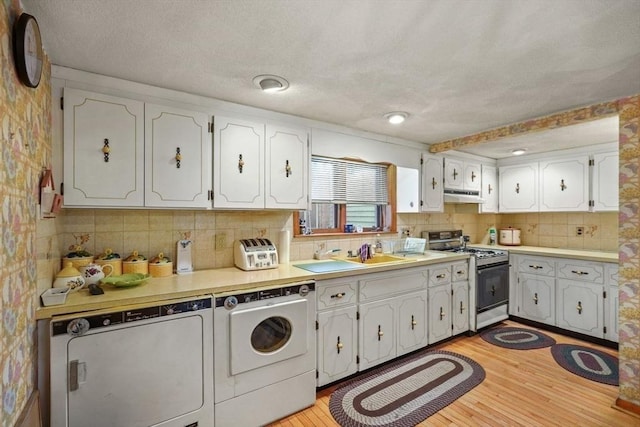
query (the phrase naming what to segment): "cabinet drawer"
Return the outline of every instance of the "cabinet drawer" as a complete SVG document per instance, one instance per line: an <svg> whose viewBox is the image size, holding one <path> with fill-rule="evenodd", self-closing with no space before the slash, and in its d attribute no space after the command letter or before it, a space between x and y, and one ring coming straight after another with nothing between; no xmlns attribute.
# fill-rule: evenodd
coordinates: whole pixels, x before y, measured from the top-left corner
<svg viewBox="0 0 640 427"><path fill-rule="evenodd" d="M452 282L456 282L468 280L469 274L469 266L467 261L458 263L452 265Z"/></svg>
<svg viewBox="0 0 640 427"><path fill-rule="evenodd" d="M583 282L588 282L600 284L604 284L604 265L600 263L585 262L577 261L558 261L558 278L562 278L582 281Z"/></svg>
<svg viewBox="0 0 640 427"><path fill-rule="evenodd" d="M437 266L429 269L429 287L431 287L449 283L451 282L451 265L450 265L439 267L441 266ZM468 272L467 275L468 278Z"/></svg>
<svg viewBox="0 0 640 427"><path fill-rule="evenodd" d="M359 290L360 302L377 299L385 297L413 291L426 289L427 285L426 269L413 269L412 271L400 273L384 273L372 275L364 279L359 280Z"/></svg>
<svg viewBox="0 0 640 427"><path fill-rule="evenodd" d="M518 267L518 271L521 273L525 272L538 275L551 276L555 275L555 264L553 260L540 257L533 257L525 256L520 258L519 257Z"/></svg>
<svg viewBox="0 0 640 427"><path fill-rule="evenodd" d="M332 308L356 303L357 289L357 283L355 280L333 279L335 280L319 281L316 288L317 306L318 311L329 308Z"/></svg>

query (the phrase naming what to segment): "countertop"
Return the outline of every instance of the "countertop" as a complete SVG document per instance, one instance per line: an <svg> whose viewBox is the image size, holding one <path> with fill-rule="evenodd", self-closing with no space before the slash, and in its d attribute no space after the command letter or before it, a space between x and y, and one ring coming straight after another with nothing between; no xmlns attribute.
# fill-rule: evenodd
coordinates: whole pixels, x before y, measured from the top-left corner
<svg viewBox="0 0 640 427"><path fill-rule="evenodd" d="M128 288L118 288L108 285L102 285L104 295L91 295L86 288L70 294L64 304L37 308L36 319L46 319L54 316L93 310L112 308L125 305L154 302L210 294L218 294L279 285L307 280L318 280L388 271L467 259L469 255L427 251L422 255L409 255L410 261L394 264L369 265L361 269L320 273L314 273L295 267L296 264L320 263L324 260L303 260L293 261L289 264L280 264L278 268L254 271L244 271L234 267L194 271L193 273L157 278L150 278L145 284Z"/></svg>
<svg viewBox="0 0 640 427"><path fill-rule="evenodd" d="M471 244L468 246L491 249L502 249L514 254L523 254L545 256L549 256L561 258L567 258L588 261L618 263L618 252L610 252L583 250L541 247L527 246L488 245L476 244Z"/></svg>

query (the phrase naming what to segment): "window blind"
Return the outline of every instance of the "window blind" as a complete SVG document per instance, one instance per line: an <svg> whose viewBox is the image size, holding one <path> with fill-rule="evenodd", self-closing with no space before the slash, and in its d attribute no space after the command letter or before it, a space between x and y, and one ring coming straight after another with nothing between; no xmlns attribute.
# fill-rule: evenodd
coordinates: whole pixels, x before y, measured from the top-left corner
<svg viewBox="0 0 640 427"><path fill-rule="evenodd" d="M334 204L357 203L385 205L388 203L387 172L387 166L383 165L364 163L313 156L311 163L311 173L312 203L330 203Z"/></svg>

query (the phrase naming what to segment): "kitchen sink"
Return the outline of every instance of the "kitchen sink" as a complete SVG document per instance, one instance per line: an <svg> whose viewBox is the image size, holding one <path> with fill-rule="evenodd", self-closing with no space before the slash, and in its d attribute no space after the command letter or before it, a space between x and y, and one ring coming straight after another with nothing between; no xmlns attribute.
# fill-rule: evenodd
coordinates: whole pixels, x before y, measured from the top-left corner
<svg viewBox="0 0 640 427"><path fill-rule="evenodd" d="M360 264L371 265L390 264L407 262L416 260L413 258L408 258L403 256L399 256L384 254L379 255L375 255L371 258L367 259L363 264L359 257L335 258L333 259L338 259L346 261Z"/></svg>

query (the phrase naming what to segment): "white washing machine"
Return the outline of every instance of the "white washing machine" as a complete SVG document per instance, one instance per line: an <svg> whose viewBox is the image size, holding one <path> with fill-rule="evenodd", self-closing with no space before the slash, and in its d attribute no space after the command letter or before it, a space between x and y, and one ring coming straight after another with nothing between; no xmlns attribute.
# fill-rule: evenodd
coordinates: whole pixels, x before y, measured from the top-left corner
<svg viewBox="0 0 640 427"><path fill-rule="evenodd" d="M215 427L238 426L248 427L264 425L315 404L316 339L315 334L315 282L304 282L278 287L264 288L242 293L216 295L214 312L215 404Z"/></svg>

